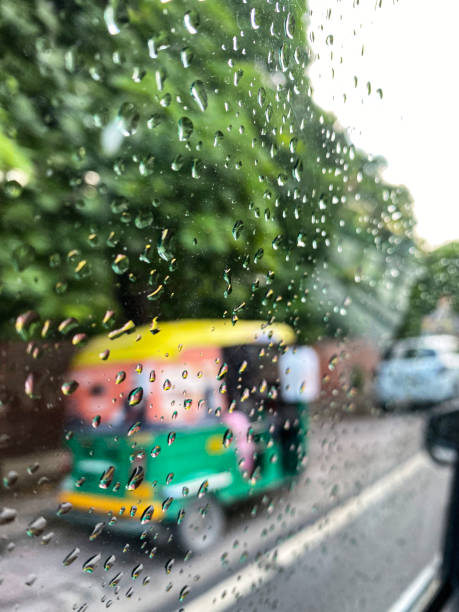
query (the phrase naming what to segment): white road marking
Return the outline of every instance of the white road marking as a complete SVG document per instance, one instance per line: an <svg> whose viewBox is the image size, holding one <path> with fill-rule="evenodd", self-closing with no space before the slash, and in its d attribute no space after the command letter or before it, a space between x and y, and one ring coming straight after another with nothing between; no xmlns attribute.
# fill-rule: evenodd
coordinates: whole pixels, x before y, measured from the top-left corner
<svg viewBox="0 0 459 612"><path fill-rule="evenodd" d="M418 603L422 599L424 594L429 591L431 586L435 587L440 585L438 578L441 562L440 556L436 555L432 561L420 572L392 606L388 612L406 612L413 609L413 605ZM424 609L424 606L418 609Z"/></svg>
<svg viewBox="0 0 459 612"><path fill-rule="evenodd" d="M395 489L417 473L417 471L429 464L427 456L422 453L418 453L411 458L365 489L360 493L334 509L281 544L272 548L265 556L263 562L253 562L248 565L240 572L234 574L191 601L185 607L186 612L201 612L209 610L213 612L221 612L236 604L238 599L249 595L255 587L267 582L278 573L277 566L285 568L291 565L306 551L315 547L353 521L370 507L386 497Z"/></svg>

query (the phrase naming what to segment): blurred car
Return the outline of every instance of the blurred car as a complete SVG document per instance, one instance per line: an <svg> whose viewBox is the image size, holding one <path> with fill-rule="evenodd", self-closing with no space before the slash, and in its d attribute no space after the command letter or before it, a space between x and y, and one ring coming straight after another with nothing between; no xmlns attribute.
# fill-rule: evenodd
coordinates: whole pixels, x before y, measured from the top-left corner
<svg viewBox="0 0 459 612"><path fill-rule="evenodd" d="M394 344L384 355L376 371L375 392L377 402L383 409L387 410L418 405L427 405L440 402L459 396L459 341L457 337L450 335L426 335L401 340Z"/></svg>

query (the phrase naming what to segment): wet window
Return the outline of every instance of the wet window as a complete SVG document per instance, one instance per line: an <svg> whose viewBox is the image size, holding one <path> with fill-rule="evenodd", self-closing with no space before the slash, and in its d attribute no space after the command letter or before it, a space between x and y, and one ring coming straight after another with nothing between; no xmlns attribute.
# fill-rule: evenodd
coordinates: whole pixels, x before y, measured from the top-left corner
<svg viewBox="0 0 459 612"><path fill-rule="evenodd" d="M417 10L403 2L261 0L1 0L0 11L0 609L22 612L116 610L238 610L381 611L390 609L422 572L437 569L442 548L452 467L436 465L424 450L428 418L456 404L459 393L459 245L453 204L456 185L454 122L458 101L449 85L457 19L447 6Z"/></svg>

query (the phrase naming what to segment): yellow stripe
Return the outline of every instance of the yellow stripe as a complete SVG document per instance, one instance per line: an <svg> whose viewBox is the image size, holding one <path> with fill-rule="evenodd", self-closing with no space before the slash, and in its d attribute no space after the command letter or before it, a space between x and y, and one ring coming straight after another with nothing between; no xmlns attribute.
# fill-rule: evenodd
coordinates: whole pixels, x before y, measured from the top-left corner
<svg viewBox="0 0 459 612"><path fill-rule="evenodd" d="M96 513L106 513L111 512L115 515L119 514L120 509L124 507L127 510L123 514L123 518L130 518L134 520L138 520L146 508L151 505L154 509L152 520L160 520L164 514L160 503L151 500L143 501L139 504L135 504L134 495L131 499L127 498L121 498L110 496L89 494L71 491L62 491L59 495L59 502L70 502L75 509L88 511L92 507ZM137 505L136 517L130 517L129 510L132 505Z"/></svg>
<svg viewBox="0 0 459 612"><path fill-rule="evenodd" d="M183 320L158 324L159 332L153 335L149 326L143 326L136 328L132 334L125 334L113 340L109 339L107 335L95 337L74 357L73 368L85 367L89 365L104 364L99 355L108 348L110 352L108 362L112 363L132 361L150 358L156 359L173 358L177 356L182 349L213 347L221 347L253 343L271 334L274 342L283 342L289 345L295 341L295 334L290 326L283 324L275 324L268 326L264 322L239 320L233 327L232 322L225 320Z"/></svg>

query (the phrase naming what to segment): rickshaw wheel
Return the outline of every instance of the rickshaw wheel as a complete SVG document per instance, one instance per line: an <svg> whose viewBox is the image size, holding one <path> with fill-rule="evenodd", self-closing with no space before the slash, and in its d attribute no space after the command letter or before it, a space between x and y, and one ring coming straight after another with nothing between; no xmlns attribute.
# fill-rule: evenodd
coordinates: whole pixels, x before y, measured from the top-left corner
<svg viewBox="0 0 459 612"><path fill-rule="evenodd" d="M194 553L200 553L206 551L214 546L223 534L225 526L225 513L220 503L213 496L207 496L201 499L196 498L187 505L185 509L185 515L182 521L175 529L175 542L182 551L191 551Z"/></svg>

